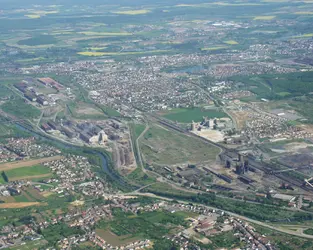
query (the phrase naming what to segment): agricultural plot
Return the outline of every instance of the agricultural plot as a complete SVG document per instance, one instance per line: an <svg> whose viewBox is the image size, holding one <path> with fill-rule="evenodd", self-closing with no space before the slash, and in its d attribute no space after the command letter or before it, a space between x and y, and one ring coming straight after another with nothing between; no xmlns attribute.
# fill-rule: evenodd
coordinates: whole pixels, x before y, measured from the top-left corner
<svg viewBox="0 0 313 250"><path fill-rule="evenodd" d="M166 165L170 164L185 163L196 163L204 161L213 161L216 157L219 152L219 149L213 146L208 145L194 138L187 136L179 134L176 132L167 130L162 128L163 127L155 126L150 128L140 140L140 148L146 162L150 164Z"/></svg>
<svg viewBox="0 0 313 250"><path fill-rule="evenodd" d="M18 43L16 44L21 45L32 46L45 45L55 44L57 43L57 39L53 36L49 35L39 35L27 39L18 41ZM36 18L34 16L34 14L32 18Z"/></svg>
<svg viewBox="0 0 313 250"><path fill-rule="evenodd" d="M44 178L48 177L52 175L49 168L41 165L34 165L36 166L18 168L6 171L5 172L9 180L10 181L14 181L24 179L33 179Z"/></svg>
<svg viewBox="0 0 313 250"><path fill-rule="evenodd" d="M9 208L23 208L31 206L38 206L45 205L45 203L35 202L18 202L14 203L0 203L0 209Z"/></svg>
<svg viewBox="0 0 313 250"><path fill-rule="evenodd" d="M96 234L106 241L108 243L114 247L116 247L130 243L136 241L141 239L138 237L133 237L130 235L119 236L111 232L110 230L96 229Z"/></svg>
<svg viewBox="0 0 313 250"><path fill-rule="evenodd" d="M52 156L54 157L49 157L38 159L22 161L18 161L14 162L0 164L0 171L6 171L21 168L25 167L29 167L37 165L39 165L42 163L58 160L65 158L62 156Z"/></svg>

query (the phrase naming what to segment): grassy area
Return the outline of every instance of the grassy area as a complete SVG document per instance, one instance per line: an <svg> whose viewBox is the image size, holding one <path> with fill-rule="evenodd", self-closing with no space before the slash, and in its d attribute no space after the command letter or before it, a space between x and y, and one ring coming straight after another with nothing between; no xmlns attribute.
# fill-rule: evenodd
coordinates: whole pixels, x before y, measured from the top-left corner
<svg viewBox="0 0 313 250"><path fill-rule="evenodd" d="M171 131L158 126L154 126L150 128L140 140L140 146L144 160L148 163L152 164L154 163L164 165L170 164L185 163L197 163L203 161L215 160L216 155L219 153L219 149L213 146L204 143L194 138L183 135L171 130Z"/></svg>
<svg viewBox="0 0 313 250"><path fill-rule="evenodd" d="M52 246L56 245L58 241L65 237L68 237L72 235L83 234L85 233L80 229L75 227L69 227L67 224L63 223L58 223L60 224L51 225L48 227L42 230L41 233L44 237L49 243Z"/></svg>
<svg viewBox="0 0 313 250"><path fill-rule="evenodd" d="M284 99L292 97L297 97L309 94L309 93L313 92L313 72L309 71L307 72L296 72L284 74L270 74L255 76L238 76L230 77L230 81L231 80L244 83L246 88L257 95L259 99L260 98L275 99Z"/></svg>
<svg viewBox="0 0 313 250"><path fill-rule="evenodd" d="M18 41L17 44L20 45L32 46L45 45L55 44L57 43L57 39L53 36L49 35L39 35L30 38ZM30 15L31 17L29 18L37 18L36 15Z"/></svg>
<svg viewBox="0 0 313 250"><path fill-rule="evenodd" d="M134 237L127 235L119 236L111 232L110 230L96 229L96 234L106 241L109 244L115 247L121 246L122 245L126 245L132 242L137 241L141 239L140 237Z"/></svg>
<svg viewBox="0 0 313 250"><path fill-rule="evenodd" d="M149 176L142 171L141 167L137 167L136 170L135 170L128 175L127 178L129 181L137 183L137 184L146 185L156 182L156 179L150 176Z"/></svg>
<svg viewBox="0 0 313 250"><path fill-rule="evenodd" d="M95 105L91 103L87 103L79 102L75 101L77 102L72 102L67 104L67 107L69 112L72 117L79 119L91 119L100 120L107 119L107 117L101 109L100 109Z"/></svg>
<svg viewBox="0 0 313 250"><path fill-rule="evenodd" d="M116 110L108 106L102 105L100 104L96 104L96 106L102 110L107 116L112 117L121 117L121 114Z"/></svg>
<svg viewBox="0 0 313 250"><path fill-rule="evenodd" d="M28 179L32 177L37 178L41 175L46 175L51 174L51 172L49 168L41 165L35 165L37 166L27 167L23 167L10 170L6 171L5 172L10 182L12 180L17 180L26 178Z"/></svg>
<svg viewBox="0 0 313 250"><path fill-rule="evenodd" d="M158 182L144 189L143 188L143 192L152 192L152 193L156 192L160 192L164 194L171 195L193 195L193 193L186 191L181 190L173 188L172 186L166 183L162 183Z"/></svg>
<svg viewBox="0 0 313 250"><path fill-rule="evenodd" d="M270 241L274 243L274 246L279 248L280 249L288 250L299 249L305 249L309 250L312 249L313 245L313 240L306 239L299 237L293 236L289 234L286 234L267 228L257 225L253 224L251 225L261 234L266 236Z"/></svg>
<svg viewBox="0 0 313 250"><path fill-rule="evenodd" d="M203 117L213 118L217 118L228 117L226 116L228 115L223 112L213 109L208 110L199 108L195 108L191 109L173 109L164 113L161 113L162 116L170 120L175 121L182 123L190 123L193 121L198 122L202 121Z"/></svg>
<svg viewBox="0 0 313 250"><path fill-rule="evenodd" d="M142 124L135 124L135 123L131 125L132 129L134 133L135 139L136 139L142 134L146 127L146 125Z"/></svg>
<svg viewBox="0 0 313 250"><path fill-rule="evenodd" d="M18 246L11 247L8 249L15 250L28 250L39 249L44 246L47 242L48 241L42 240L38 240L34 241L30 241L25 243L27 244Z"/></svg>
<svg viewBox="0 0 313 250"><path fill-rule="evenodd" d="M304 233L309 235L313 235L313 228L308 228L310 229L307 229L303 231Z"/></svg>
<svg viewBox="0 0 313 250"><path fill-rule="evenodd" d="M6 98L10 97L13 93L6 85L2 84L0 84L0 98Z"/></svg>
<svg viewBox="0 0 313 250"><path fill-rule="evenodd" d="M229 249L238 248L240 247L240 239L238 238L234 235L235 231L231 231L227 232L224 232L215 236L208 238L213 242L209 245L213 248L211 249L225 248Z"/></svg>
<svg viewBox="0 0 313 250"><path fill-rule="evenodd" d="M8 101L1 106L1 108L3 111L23 119L34 119L39 117L41 112L40 111L40 110L29 104L25 102L22 98L18 97L17 97L13 100Z"/></svg>
<svg viewBox="0 0 313 250"><path fill-rule="evenodd" d="M176 228L180 225L186 225L185 216L182 214L176 213L172 213L164 211L145 212L137 215L131 214L127 214L119 209L114 209L113 212L115 219L111 222L100 222L98 225L98 229L109 230L113 233L118 236L123 236L143 238L147 238L153 240L161 239L163 236Z"/></svg>

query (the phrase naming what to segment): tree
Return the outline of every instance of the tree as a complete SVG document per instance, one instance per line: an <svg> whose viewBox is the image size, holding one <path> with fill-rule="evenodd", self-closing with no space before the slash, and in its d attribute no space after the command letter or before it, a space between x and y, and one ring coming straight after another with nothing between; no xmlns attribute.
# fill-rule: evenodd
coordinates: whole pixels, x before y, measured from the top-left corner
<svg viewBox="0 0 313 250"><path fill-rule="evenodd" d="M5 182L9 182L9 181L8 177L4 171L3 170L2 174L1 174Z"/></svg>

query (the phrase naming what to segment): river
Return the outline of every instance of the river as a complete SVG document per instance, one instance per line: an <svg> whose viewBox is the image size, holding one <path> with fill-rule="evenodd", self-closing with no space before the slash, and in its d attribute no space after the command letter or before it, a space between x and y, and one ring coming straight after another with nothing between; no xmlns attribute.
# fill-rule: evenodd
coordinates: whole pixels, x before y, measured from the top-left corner
<svg viewBox="0 0 313 250"><path fill-rule="evenodd" d="M130 185L124 180L122 176L121 176L110 168L108 165L108 161L107 157L109 157L104 153L98 150L91 148L84 148L67 143L63 141L58 140L54 138L39 132L33 130L33 129L29 128L24 125L19 123L15 123L18 129L22 130L30 134L35 137L53 144L62 149L69 149L74 150L76 149L80 151L83 149L84 153L90 154L98 156L101 160L101 166L104 172L109 176L112 181L116 182L120 185L124 187L129 187ZM136 188L138 187L133 187Z"/></svg>

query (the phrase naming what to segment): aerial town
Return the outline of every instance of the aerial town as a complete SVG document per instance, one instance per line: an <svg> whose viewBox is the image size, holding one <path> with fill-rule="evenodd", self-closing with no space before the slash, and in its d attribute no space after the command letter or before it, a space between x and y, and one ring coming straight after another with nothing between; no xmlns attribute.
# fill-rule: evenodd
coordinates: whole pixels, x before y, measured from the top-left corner
<svg viewBox="0 0 313 250"><path fill-rule="evenodd" d="M52 4L46 0L9 1L0 0L0 33L0 209L0 249L24 250L29 249L71 249L75 250L94 249L200 250L209 249L313 249L313 60L313 1L256 0L215 2L198 0L165 1L57 0Z"/></svg>

